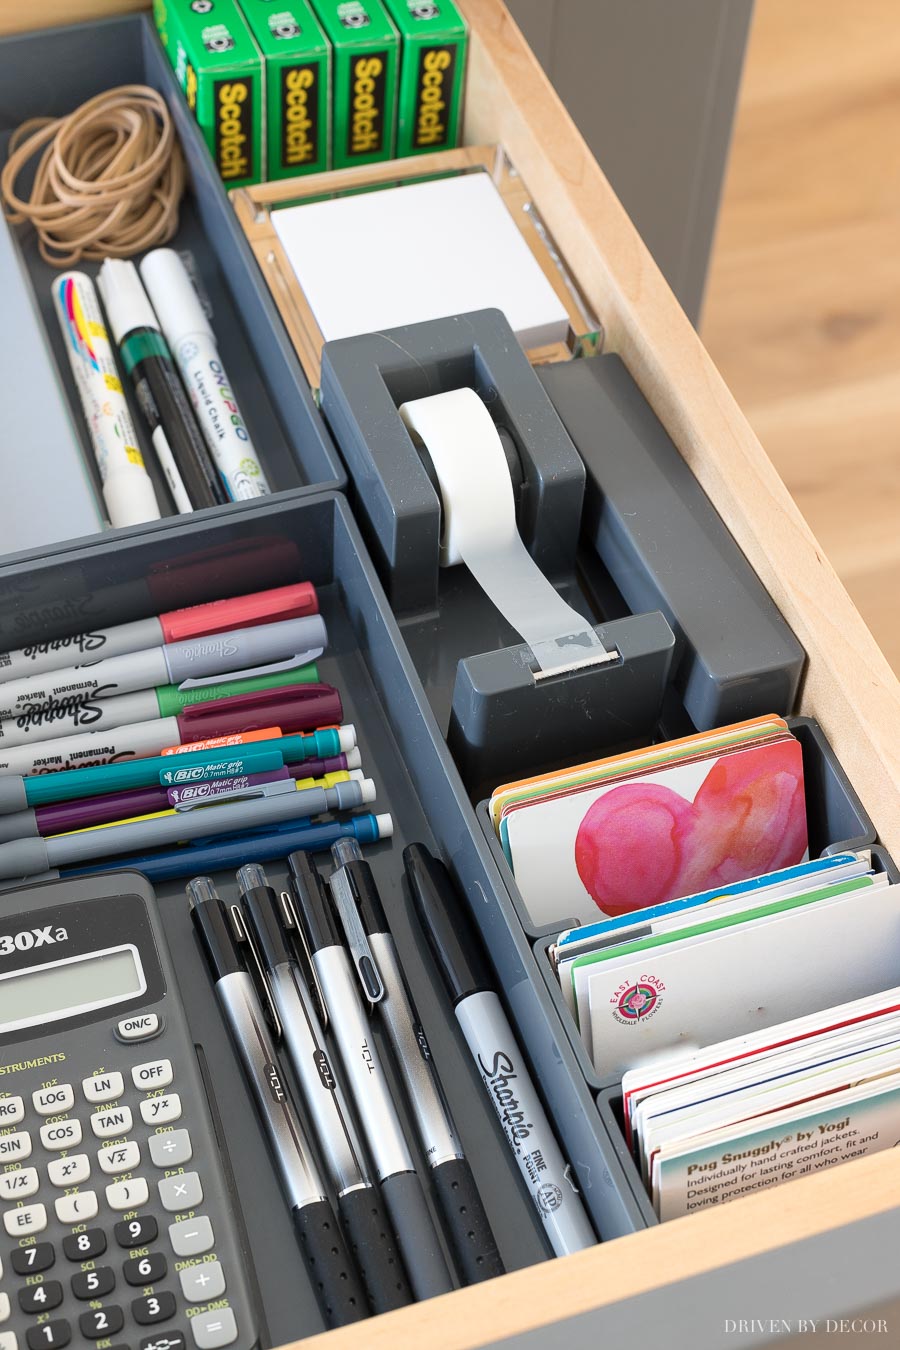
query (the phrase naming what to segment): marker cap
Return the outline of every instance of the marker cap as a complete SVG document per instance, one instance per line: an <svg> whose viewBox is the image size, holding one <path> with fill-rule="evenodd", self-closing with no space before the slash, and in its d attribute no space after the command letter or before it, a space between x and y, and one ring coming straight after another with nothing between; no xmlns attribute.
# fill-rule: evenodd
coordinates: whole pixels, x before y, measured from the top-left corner
<svg viewBox="0 0 900 1350"><path fill-rule="evenodd" d="M296 733L340 722L343 712L340 696L337 690L326 684L306 684L295 686L279 687L193 705L177 716L179 730L185 741L205 740L214 737L278 726L284 731Z"/></svg>
<svg viewBox="0 0 900 1350"><path fill-rule="evenodd" d="M472 923L444 865L436 859L420 844L411 844L403 850L403 860L415 907L454 1006L475 992L491 991L492 987L482 949Z"/></svg>
<svg viewBox="0 0 900 1350"><path fill-rule="evenodd" d="M158 331L161 327L133 262L108 257L100 267L97 278L97 284L115 342L120 343L127 334L138 328L150 328Z"/></svg>
<svg viewBox="0 0 900 1350"><path fill-rule="evenodd" d="M147 254L140 265L140 272L167 340L174 350L187 335L205 334L215 343L214 334L189 275L178 253L171 249L157 249Z"/></svg>
<svg viewBox="0 0 900 1350"><path fill-rule="evenodd" d="M184 689L175 685L158 686L155 691L161 717L176 716L186 708L201 703L216 701L277 687L282 688L299 684L319 683L318 669L314 661L292 670L281 670L269 675L250 677Z"/></svg>
<svg viewBox="0 0 900 1350"><path fill-rule="evenodd" d="M318 599L314 586L307 581L163 613L158 617L166 643L257 625L281 621L319 613Z"/></svg>

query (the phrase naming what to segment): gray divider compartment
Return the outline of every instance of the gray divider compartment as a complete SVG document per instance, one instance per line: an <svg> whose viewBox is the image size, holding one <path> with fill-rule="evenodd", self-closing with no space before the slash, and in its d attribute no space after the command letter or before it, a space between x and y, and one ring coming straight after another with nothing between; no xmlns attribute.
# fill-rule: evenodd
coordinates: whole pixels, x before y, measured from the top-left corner
<svg viewBox="0 0 900 1350"><path fill-rule="evenodd" d="M414 923L402 878L402 848L418 839L449 863L485 938L507 1006L599 1232L608 1238L633 1230L641 1217L569 1046L559 1032L558 1019L408 656L346 503L336 494L308 495L298 491L247 505L240 513L224 507L165 527L143 527L78 546L59 546L48 555L13 558L0 565L0 648L82 630L86 613L95 622L123 622L153 612L160 596L183 605L304 578L316 584L329 634L329 650L319 663L321 676L341 689L346 719L357 725L364 768L376 779L379 796L372 810L392 812L395 823L394 839L367 848L422 1020L505 1262L512 1270L548 1256L540 1226L458 1032L433 962ZM273 1345L321 1329L320 1317L300 1266L291 1228L246 1089L215 1005L211 986L192 933L181 880L158 886L191 1025L210 1067ZM274 862L267 867L273 885L283 885L287 868ZM216 877L224 895L236 895L232 871Z"/></svg>
<svg viewBox="0 0 900 1350"><path fill-rule="evenodd" d="M0 159L5 160L9 134L28 117L63 115L107 88L126 83L148 84L163 94L172 113L187 164L189 187L182 204L180 228L169 246L192 253L201 285L212 306L212 321L224 363L274 493L304 486L309 490L343 486L345 474L251 251L239 227L216 169L184 100L149 16L136 15L7 38L0 42ZM89 471L99 491L99 479L83 415L50 296L50 281L60 273L42 261L30 226L10 226L0 218L0 229L10 230L30 279ZM156 463L142 420L132 403L135 424L162 509L171 514L175 509ZM76 267L95 277L99 264L83 262Z"/></svg>
<svg viewBox="0 0 900 1350"><path fill-rule="evenodd" d="M476 798L492 783L551 766L563 756L590 748L599 754L650 736L659 716L675 644L674 634L661 612L616 615L601 623L577 570L585 475L583 463L501 311L488 309L327 343L323 350L321 405L350 470L357 512L433 708L471 795ZM442 504L427 452L417 448L397 411L403 402L465 387L476 390L495 421L510 469L520 533L530 553L566 601L592 624L607 649L618 651L618 660L533 680L533 655L463 567L439 568Z"/></svg>
<svg viewBox="0 0 900 1350"><path fill-rule="evenodd" d="M673 682L695 727L703 729L771 712L788 713L794 704L805 657L801 647L618 355L611 354L541 366L537 373L585 464L587 479L583 528L631 610L661 609L675 630L677 647Z"/></svg>

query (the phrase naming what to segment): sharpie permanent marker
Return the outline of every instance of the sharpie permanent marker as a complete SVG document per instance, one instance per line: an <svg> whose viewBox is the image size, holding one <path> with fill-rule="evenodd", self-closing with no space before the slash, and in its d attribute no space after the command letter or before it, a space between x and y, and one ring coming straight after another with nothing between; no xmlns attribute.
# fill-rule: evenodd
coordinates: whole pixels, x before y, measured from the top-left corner
<svg viewBox="0 0 900 1350"><path fill-rule="evenodd" d="M170 786L186 782L200 782L247 773L268 771L285 763L345 753L356 745L356 732L352 723L295 735L275 737L248 745L224 746L190 751L174 756L160 755L142 758L129 758L113 763L95 763L57 772L40 773L30 777L13 774L0 777L0 815L18 812L53 802L69 801L160 784Z"/></svg>
<svg viewBox="0 0 900 1350"><path fill-rule="evenodd" d="M232 498L238 500L254 498L268 494L270 490L218 351L213 331L182 261L173 249L158 249L147 254L140 265L140 273L171 349L174 353L206 443Z"/></svg>
<svg viewBox="0 0 900 1350"><path fill-rule="evenodd" d="M405 982L399 957L369 863L363 857L357 840L345 837L331 846L336 869L329 883L353 955L362 925L361 960L374 962L383 986L383 995L373 1005L385 1027L398 1071L405 1084L409 1105L443 1215L452 1249L467 1284L487 1280L504 1273L504 1267L469 1164L464 1154L417 1011Z"/></svg>
<svg viewBox="0 0 900 1350"><path fill-rule="evenodd" d="M405 847L403 857L414 903L454 1006L455 1014L483 1083L555 1255L563 1256L593 1245L597 1241L581 1201L567 1178L568 1166L560 1150L518 1044L490 980L479 939L445 868L420 843Z"/></svg>
<svg viewBox="0 0 900 1350"><path fill-rule="evenodd" d="M316 615L206 635L66 668L40 676L27 677L0 685L0 719L12 719L41 707L53 708L70 702L106 698L165 685L210 681L219 676L238 678L271 673L273 666L287 671L320 657L328 640L322 616ZM146 711L136 721L154 715Z"/></svg>
<svg viewBox="0 0 900 1350"><path fill-rule="evenodd" d="M318 683L318 670L314 661L292 670L278 671L273 674L186 687L173 684L109 697L89 697L83 700L59 700L51 706L43 706L20 712L16 717L0 720L0 746L5 749L58 739L64 736L106 731L136 722L178 717L188 709L206 703L277 688ZM178 743L191 738L180 731L173 737Z"/></svg>
<svg viewBox="0 0 900 1350"><path fill-rule="evenodd" d="M328 1327L351 1324L368 1316L365 1294L341 1235L303 1125L291 1101L253 980L242 964L229 916L209 877L196 877L187 887L193 921L211 971L217 997L255 1103L292 1215L299 1244Z"/></svg>
<svg viewBox="0 0 900 1350"><path fill-rule="evenodd" d="M228 503L230 496L211 458L181 384L176 368L134 263L110 258L103 263L98 274L98 287L125 370L132 382L141 410L151 432L151 438L179 512Z"/></svg>
<svg viewBox="0 0 900 1350"><path fill-rule="evenodd" d="M28 876L55 868L112 856L174 845L187 840L268 827L285 821L318 816L325 812L352 809L375 800L375 786L371 779L338 783L332 788L299 787L292 793L209 806L197 811L178 812L51 837L15 840L0 845L0 879Z"/></svg>
<svg viewBox="0 0 900 1350"><path fill-rule="evenodd" d="M303 853L293 852L289 857L296 911L324 1000L347 1086L356 1107L414 1295L419 1300L450 1291L453 1285L395 1107L382 1063L356 987L356 979L319 871Z"/></svg>
<svg viewBox="0 0 900 1350"><path fill-rule="evenodd" d="M339 692L329 685L305 684L195 704L175 717L155 719L98 732L87 732L54 740L5 749L0 741L0 781L7 774L33 775L117 762L123 759L161 756L174 743L201 743L204 748L220 748L208 742L239 733L263 732L271 727L295 733L338 724L343 716Z"/></svg>
<svg viewBox="0 0 900 1350"><path fill-rule="evenodd" d="M0 679L4 683L100 659L141 651L192 638L310 615L318 612L318 598L312 583L302 582L165 612L155 616L105 628L97 626L73 635L33 644L20 649L0 653Z"/></svg>

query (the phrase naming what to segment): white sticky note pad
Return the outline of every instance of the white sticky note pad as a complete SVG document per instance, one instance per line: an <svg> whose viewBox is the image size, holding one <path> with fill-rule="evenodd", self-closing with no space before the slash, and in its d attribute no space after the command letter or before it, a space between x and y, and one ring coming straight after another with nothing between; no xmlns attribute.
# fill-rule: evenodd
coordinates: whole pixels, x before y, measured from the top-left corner
<svg viewBox="0 0 900 1350"><path fill-rule="evenodd" d="M305 294L326 341L486 308L501 308L523 346L529 348L564 340L568 330L567 313L518 229L488 173L478 172L455 177L389 188L274 210L271 219L289 262Z"/></svg>

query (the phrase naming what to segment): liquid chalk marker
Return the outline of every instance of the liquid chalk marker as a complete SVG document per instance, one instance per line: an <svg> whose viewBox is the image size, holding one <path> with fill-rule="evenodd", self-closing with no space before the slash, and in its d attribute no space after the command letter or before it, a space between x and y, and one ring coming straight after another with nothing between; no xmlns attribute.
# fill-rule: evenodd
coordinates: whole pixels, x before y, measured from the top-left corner
<svg viewBox="0 0 900 1350"><path fill-rule="evenodd" d="M210 456L182 387L169 350L133 262L107 258L98 272L98 287L121 358L151 432L153 444L179 511L228 503L229 496Z"/></svg>
<svg viewBox="0 0 900 1350"><path fill-rule="evenodd" d="M233 499L248 499L267 495L270 491L217 349L216 339L187 271L179 255L173 249L157 249L147 254L140 265L141 275L168 342L175 356L209 449Z"/></svg>
<svg viewBox="0 0 900 1350"><path fill-rule="evenodd" d="M90 432L93 450L102 481L102 492L112 526L118 528L159 519L161 515L151 480L146 472L132 421L126 404L113 353L102 319L96 292L90 278L81 272L66 272L53 282L51 291L83 410Z"/></svg>

